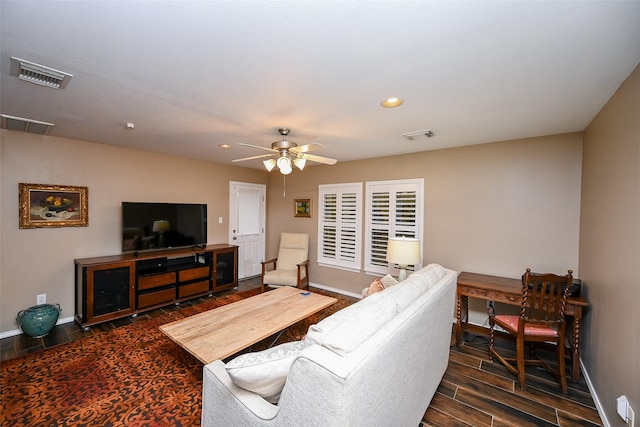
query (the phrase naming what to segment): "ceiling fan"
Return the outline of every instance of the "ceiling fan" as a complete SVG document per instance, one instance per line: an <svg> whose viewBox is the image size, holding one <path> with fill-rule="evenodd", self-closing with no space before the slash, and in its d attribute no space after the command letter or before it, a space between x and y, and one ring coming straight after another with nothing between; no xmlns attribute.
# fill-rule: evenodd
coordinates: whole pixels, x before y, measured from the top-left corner
<svg viewBox="0 0 640 427"><path fill-rule="evenodd" d="M329 165L333 165L337 163L336 159L309 154L309 151L325 148L324 144L316 143L312 143L300 146L286 139L290 132L290 128L281 128L277 130L282 137L282 140L271 143L271 148L243 143L239 143L238 145L256 148L270 152L269 154L265 154L237 159L232 160L232 162L238 162L263 158L269 158L263 162L269 173L276 165L284 176L291 173L293 164L301 170L303 170L307 160L310 161Z"/></svg>

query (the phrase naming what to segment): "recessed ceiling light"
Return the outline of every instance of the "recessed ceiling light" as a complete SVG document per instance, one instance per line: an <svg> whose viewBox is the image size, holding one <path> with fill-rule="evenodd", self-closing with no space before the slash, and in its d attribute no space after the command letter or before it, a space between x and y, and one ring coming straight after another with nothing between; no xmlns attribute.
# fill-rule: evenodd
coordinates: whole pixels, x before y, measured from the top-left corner
<svg viewBox="0 0 640 427"><path fill-rule="evenodd" d="M221 144L220 143L219 148L227 149L229 149L232 147L228 144Z"/></svg>
<svg viewBox="0 0 640 427"><path fill-rule="evenodd" d="M381 102L382 107L391 108L397 107L403 104L404 101L402 99L395 97L391 97Z"/></svg>

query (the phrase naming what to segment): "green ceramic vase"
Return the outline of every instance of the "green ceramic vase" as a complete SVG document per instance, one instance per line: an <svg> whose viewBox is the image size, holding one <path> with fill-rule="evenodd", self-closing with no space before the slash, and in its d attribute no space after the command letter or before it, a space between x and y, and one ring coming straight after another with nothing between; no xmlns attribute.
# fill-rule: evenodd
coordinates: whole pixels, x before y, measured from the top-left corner
<svg viewBox="0 0 640 427"><path fill-rule="evenodd" d="M47 335L54 327L58 319L61 309L59 304L40 304L21 311L18 314L16 319L24 333L31 337L38 338Z"/></svg>

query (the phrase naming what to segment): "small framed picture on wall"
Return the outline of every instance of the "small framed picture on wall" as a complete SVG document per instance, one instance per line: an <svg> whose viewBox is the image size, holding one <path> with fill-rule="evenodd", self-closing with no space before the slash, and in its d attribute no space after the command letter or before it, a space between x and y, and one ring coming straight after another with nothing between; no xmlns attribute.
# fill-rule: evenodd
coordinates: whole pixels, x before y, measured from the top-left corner
<svg viewBox="0 0 640 427"><path fill-rule="evenodd" d="M294 217L299 217L310 218L312 215L312 206L311 199L294 199Z"/></svg>

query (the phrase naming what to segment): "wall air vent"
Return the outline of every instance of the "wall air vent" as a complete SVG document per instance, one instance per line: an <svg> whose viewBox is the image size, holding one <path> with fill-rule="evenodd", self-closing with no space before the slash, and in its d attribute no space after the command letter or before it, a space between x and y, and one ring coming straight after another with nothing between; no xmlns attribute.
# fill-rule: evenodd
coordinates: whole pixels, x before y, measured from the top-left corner
<svg viewBox="0 0 640 427"><path fill-rule="evenodd" d="M40 135L48 135L54 125L55 124L39 121L18 117L2 114L0 114L0 121L2 129L24 132Z"/></svg>
<svg viewBox="0 0 640 427"><path fill-rule="evenodd" d="M404 133L401 135L403 136L409 140L413 141L419 138L424 137L430 138L434 136L434 133L430 130L422 130L420 131L419 131Z"/></svg>
<svg viewBox="0 0 640 427"><path fill-rule="evenodd" d="M69 81L73 76L70 74L15 57L11 57L11 74L16 76L21 80L47 87L55 89L64 89L67 85Z"/></svg>

